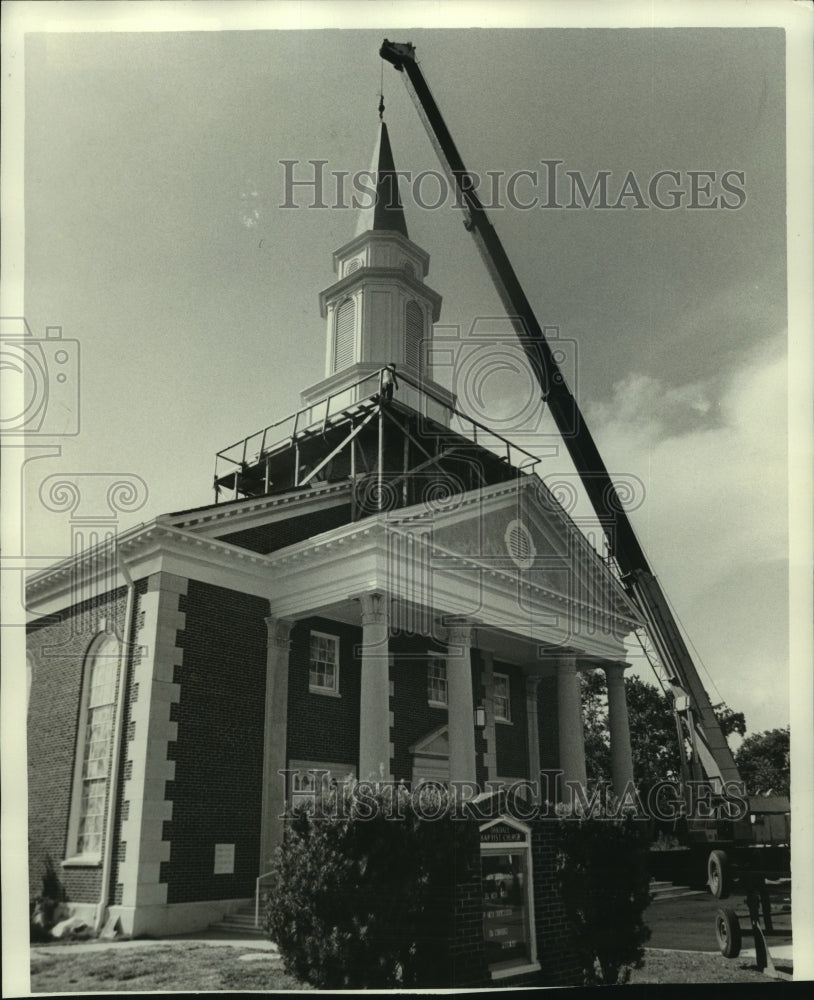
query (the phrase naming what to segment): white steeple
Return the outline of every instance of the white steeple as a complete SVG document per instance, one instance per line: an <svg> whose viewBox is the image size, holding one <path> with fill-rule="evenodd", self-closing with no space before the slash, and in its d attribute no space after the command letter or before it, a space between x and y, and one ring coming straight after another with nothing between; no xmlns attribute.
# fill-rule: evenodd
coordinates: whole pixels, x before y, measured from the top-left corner
<svg viewBox="0 0 814 1000"><path fill-rule="evenodd" d="M450 394L427 377L426 344L440 315L441 296L423 282L429 267L429 255L409 239L403 208L399 198L395 168L386 125L382 121L378 134L371 177L376 194L370 205L360 209L356 236L332 254L336 281L320 293L320 311L326 322L325 377L301 393L303 406L315 404L330 395L335 400L347 395L348 404L376 392L375 376L386 364L394 364L397 370L449 402ZM402 383L397 398L418 409L417 391ZM368 378L358 391L349 388Z"/></svg>

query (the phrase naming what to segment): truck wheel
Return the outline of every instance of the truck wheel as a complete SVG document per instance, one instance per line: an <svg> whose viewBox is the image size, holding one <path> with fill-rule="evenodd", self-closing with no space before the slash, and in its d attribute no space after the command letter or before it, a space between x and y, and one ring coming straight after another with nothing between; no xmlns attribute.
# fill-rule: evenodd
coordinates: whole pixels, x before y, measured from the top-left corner
<svg viewBox="0 0 814 1000"><path fill-rule="evenodd" d="M715 925L717 942L721 953L724 957L731 958L737 957L740 952L742 937L737 915L733 909L719 909L717 912Z"/></svg>
<svg viewBox="0 0 814 1000"><path fill-rule="evenodd" d="M731 888L731 870L728 856L724 850L714 850L709 853L707 868L708 872L708 886L713 896L720 899L724 899L729 895Z"/></svg>

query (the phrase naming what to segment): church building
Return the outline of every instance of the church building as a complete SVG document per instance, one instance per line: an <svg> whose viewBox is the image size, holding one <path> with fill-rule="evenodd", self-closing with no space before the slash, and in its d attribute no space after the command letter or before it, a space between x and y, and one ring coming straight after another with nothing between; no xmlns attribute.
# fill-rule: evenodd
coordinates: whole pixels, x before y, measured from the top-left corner
<svg viewBox="0 0 814 1000"><path fill-rule="evenodd" d="M310 769L414 784L424 779L469 781L485 791L492 783L536 779L541 769L560 769L566 779L586 783L579 673L599 669L607 674L614 786L620 790L633 775L624 688L625 642L639 619L617 578L535 472L535 456L463 413L453 392L433 379L433 327L440 319L442 296L427 283L430 255L409 238L386 126L381 124L377 146L377 201L360 215L356 235L333 253L334 280L318 295L326 332L324 373L302 393L300 409L218 453L213 504L162 515L35 574L28 583L29 627L29 841L31 893L38 894L47 861L53 864L76 912L98 928L115 924L126 934L166 934L202 929L255 900L256 888L284 834L286 810L308 789Z"/></svg>

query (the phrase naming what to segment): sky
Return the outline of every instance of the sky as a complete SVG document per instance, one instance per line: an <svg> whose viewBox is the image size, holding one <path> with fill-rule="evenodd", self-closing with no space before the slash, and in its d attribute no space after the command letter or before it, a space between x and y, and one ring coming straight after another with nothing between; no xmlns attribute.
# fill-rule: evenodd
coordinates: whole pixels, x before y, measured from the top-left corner
<svg viewBox="0 0 814 1000"><path fill-rule="evenodd" d="M297 409L300 390L323 377L325 331L316 296L334 280L330 254L355 234L356 213L333 205L332 173L367 169L376 137L380 89L397 168L413 172L441 170L399 74L377 56L382 37L411 42L468 169L476 173L538 171L518 179L515 200L546 199L544 160L559 160L559 201L570 201L569 170L591 183L606 170L611 204L632 172L646 205L629 196L619 209L512 207L504 187L491 217L542 325L559 327L569 380L611 474L641 482L642 496L630 518L697 654L710 696L744 712L750 732L785 725L789 719L787 449L786 149L784 35L780 28L397 29L62 32L56 19L51 30L27 35L25 46L25 316L36 337L55 324L80 348L79 434L59 438L60 454L29 462L24 476L26 553L32 558L66 554L71 523L64 511L47 511L39 490L54 473L120 473L138 477L147 487L143 506L119 519L119 531L165 512L210 503L215 452ZM476 319L504 314L460 214L449 201L434 211L420 205L409 184L401 189L410 236L431 255L428 283L444 297L437 337L466 341ZM533 451L549 453L557 438L552 425L510 421L528 377L503 371L484 378L481 401L459 394L461 405ZM309 207L310 190L299 188L287 209L283 160L294 160L296 178L312 176L309 160L325 160L325 208ZM658 188L663 203L672 187L684 191L679 209L658 208L647 190L652 177L675 170ZM542 476L574 475L561 446L537 468ZM697 201L718 207L690 210L692 171L706 172ZM430 176L418 196L426 204L436 193ZM437 375L448 385L455 370Z"/></svg>

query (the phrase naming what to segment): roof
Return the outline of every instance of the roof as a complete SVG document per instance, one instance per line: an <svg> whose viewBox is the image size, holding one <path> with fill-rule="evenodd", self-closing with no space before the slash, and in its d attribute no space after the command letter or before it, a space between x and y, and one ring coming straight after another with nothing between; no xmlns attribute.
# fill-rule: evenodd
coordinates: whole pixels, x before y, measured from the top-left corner
<svg viewBox="0 0 814 1000"><path fill-rule="evenodd" d="M361 210L358 221L356 235L371 231L395 231L409 238L403 209L398 192L398 180L387 128L384 122L381 123L371 167L371 174L375 182L376 195L372 205Z"/></svg>

